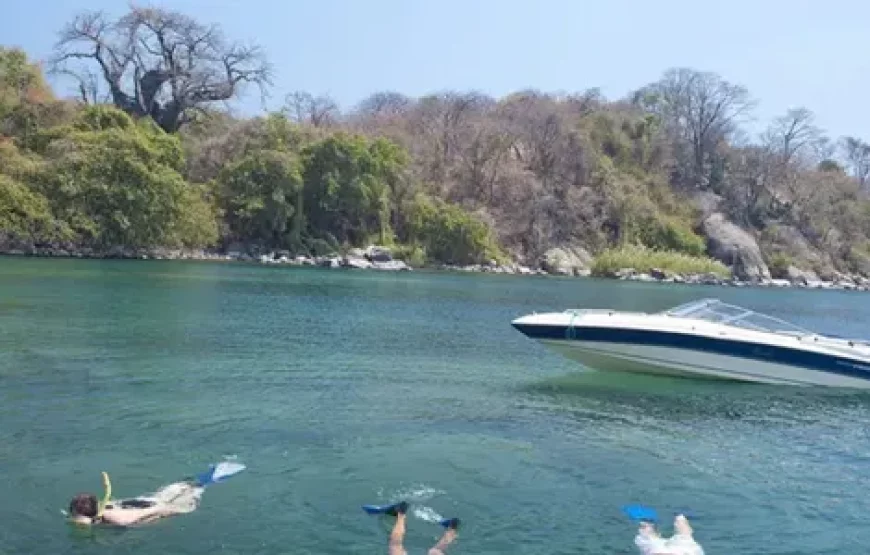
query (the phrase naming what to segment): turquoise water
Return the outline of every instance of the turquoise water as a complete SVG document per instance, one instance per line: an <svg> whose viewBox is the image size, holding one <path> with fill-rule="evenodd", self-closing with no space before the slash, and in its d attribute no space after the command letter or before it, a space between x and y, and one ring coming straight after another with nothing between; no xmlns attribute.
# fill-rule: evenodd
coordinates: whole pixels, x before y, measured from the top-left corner
<svg viewBox="0 0 870 555"><path fill-rule="evenodd" d="M864 393L640 379L586 372L519 335L508 323L522 313L583 306L654 310L703 296L718 296L831 332L869 337L870 295L850 292L733 289L480 275L393 274L192 263L0 259L0 553L347 554L385 553L389 521L365 515L359 505L408 497L417 515L409 520L408 551L424 554L441 530L420 516L458 516L465 522L451 554L632 554L634 527L619 514L622 503L651 503L667 516L679 509L695 516L696 536L708 553L802 554L863 552L870 539L869 514L870 396ZM229 455L249 465L246 472L206 491L199 511L136 530L79 532L65 524L60 511L79 490L100 491L100 470L109 471L117 496L134 496L190 475Z"/></svg>

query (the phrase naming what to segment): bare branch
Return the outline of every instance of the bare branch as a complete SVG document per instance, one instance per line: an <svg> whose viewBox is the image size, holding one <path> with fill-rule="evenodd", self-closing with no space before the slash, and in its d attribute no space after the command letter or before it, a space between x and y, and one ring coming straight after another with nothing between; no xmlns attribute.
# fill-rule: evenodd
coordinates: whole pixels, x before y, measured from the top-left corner
<svg viewBox="0 0 870 555"><path fill-rule="evenodd" d="M357 112L363 115L372 117L389 116L396 116L404 114L412 107L413 101L408 97L402 94L394 92L379 92L371 95L360 103L357 107Z"/></svg>
<svg viewBox="0 0 870 555"><path fill-rule="evenodd" d="M285 97L285 104L282 110L291 120L301 124L307 124L317 127L324 127L332 125L339 119L339 106L330 96L322 95L315 97L309 93L301 91L297 91L289 94Z"/></svg>
<svg viewBox="0 0 870 555"><path fill-rule="evenodd" d="M782 164L787 165L794 163L799 164L804 161L799 159L803 155L809 156L821 138L821 132L814 124L814 116L812 112L805 108L790 109L785 116L777 117L762 137L763 141L780 159ZM807 165L811 165L818 162L818 160L806 160Z"/></svg>
<svg viewBox="0 0 870 555"><path fill-rule="evenodd" d="M870 178L870 145L862 140L854 137L844 137L841 142L845 155L846 160L855 178L862 189L867 185Z"/></svg>
<svg viewBox="0 0 870 555"><path fill-rule="evenodd" d="M677 176L678 180L695 187L705 188L712 185L712 166L723 156L716 151L738 130L738 125L748 117L755 104L744 87L729 83L713 73L701 72L685 68L678 68L667 71L661 80L635 93L633 102L661 118L665 123L667 131L676 144L677 157L681 159L681 175Z"/></svg>
<svg viewBox="0 0 870 555"><path fill-rule="evenodd" d="M55 69L69 75L87 76L85 68L68 66L68 62L79 61L97 65L116 105L135 116L151 116L165 131L174 132L193 117L184 115L188 111L195 111L211 103L225 101L238 96L242 85L248 83L257 85L263 95L270 82L270 68L259 48L229 45L216 25L204 25L181 13L157 8L144 8L132 6L127 14L112 23L100 12L85 13L76 17L60 34L53 63Z"/></svg>

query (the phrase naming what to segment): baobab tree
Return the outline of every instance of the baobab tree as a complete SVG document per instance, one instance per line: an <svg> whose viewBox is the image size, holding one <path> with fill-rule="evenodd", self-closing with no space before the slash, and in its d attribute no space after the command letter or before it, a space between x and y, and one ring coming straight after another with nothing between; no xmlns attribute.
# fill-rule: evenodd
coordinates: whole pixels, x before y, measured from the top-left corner
<svg viewBox="0 0 870 555"><path fill-rule="evenodd" d="M157 8L142 8L133 6L127 14L113 21L101 12L87 12L77 15L61 32L50 66L53 72L62 73L77 79L84 102L99 98L96 88L107 88L108 96L116 106L135 117L150 117L167 132L174 132L194 118L197 112L216 102L226 101L238 96L244 84L255 84L263 93L270 82L270 68L259 47L230 44L217 26L202 24L181 13Z"/></svg>

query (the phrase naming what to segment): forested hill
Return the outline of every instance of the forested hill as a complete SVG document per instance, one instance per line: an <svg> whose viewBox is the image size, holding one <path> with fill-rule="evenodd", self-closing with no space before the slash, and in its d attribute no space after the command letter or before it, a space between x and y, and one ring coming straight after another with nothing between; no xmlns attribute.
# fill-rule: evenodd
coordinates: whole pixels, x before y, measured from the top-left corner
<svg viewBox="0 0 870 555"><path fill-rule="evenodd" d="M118 20L85 13L60 30L54 58L38 64L13 47L0 49L0 248L29 251L47 245L99 253L118 247L227 247L323 254L371 244L387 245L416 261L468 264L496 259L573 270L604 260L616 266L668 265L673 260L710 266L712 256L745 277L832 275L836 272L870 275L870 203L865 190L870 172L870 145L855 137L831 138L815 126L810 110L794 107L769 124L766 132L748 140L745 127L755 104L748 90L713 73L677 68L622 99L608 100L594 89L564 96L527 89L498 99L474 92L444 91L413 99L395 92L378 93L343 111L331 98L302 92L270 91L286 98L284 109L244 120L227 115L224 104L253 87L268 89L273 68L259 49L237 47L214 27L171 11L135 8ZM62 74L79 84L79 95L65 99L47 85L43 70Z"/></svg>

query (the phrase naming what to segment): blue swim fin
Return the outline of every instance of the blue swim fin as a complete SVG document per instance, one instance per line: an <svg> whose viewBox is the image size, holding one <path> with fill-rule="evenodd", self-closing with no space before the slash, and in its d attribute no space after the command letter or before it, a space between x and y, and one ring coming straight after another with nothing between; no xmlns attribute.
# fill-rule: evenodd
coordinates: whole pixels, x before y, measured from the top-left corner
<svg viewBox="0 0 870 555"><path fill-rule="evenodd" d="M647 521L654 522L658 520L658 517L655 509L641 505L627 505L623 507L623 511L630 519L638 521Z"/></svg>
<svg viewBox="0 0 870 555"><path fill-rule="evenodd" d="M387 505L363 505L362 507L365 512L372 515L381 514L387 514L395 509L398 505L398 503Z"/></svg>
<svg viewBox="0 0 870 555"><path fill-rule="evenodd" d="M221 482L245 470L247 467L243 464L230 461L224 461L210 466L208 471L196 476L196 481L199 486L204 487L216 483Z"/></svg>
<svg viewBox="0 0 870 555"><path fill-rule="evenodd" d="M398 512L397 510L401 505L405 504L405 510L407 510L407 503L401 502L398 502L386 505L376 505L370 504L361 506L366 513L372 515L383 514L395 516Z"/></svg>

